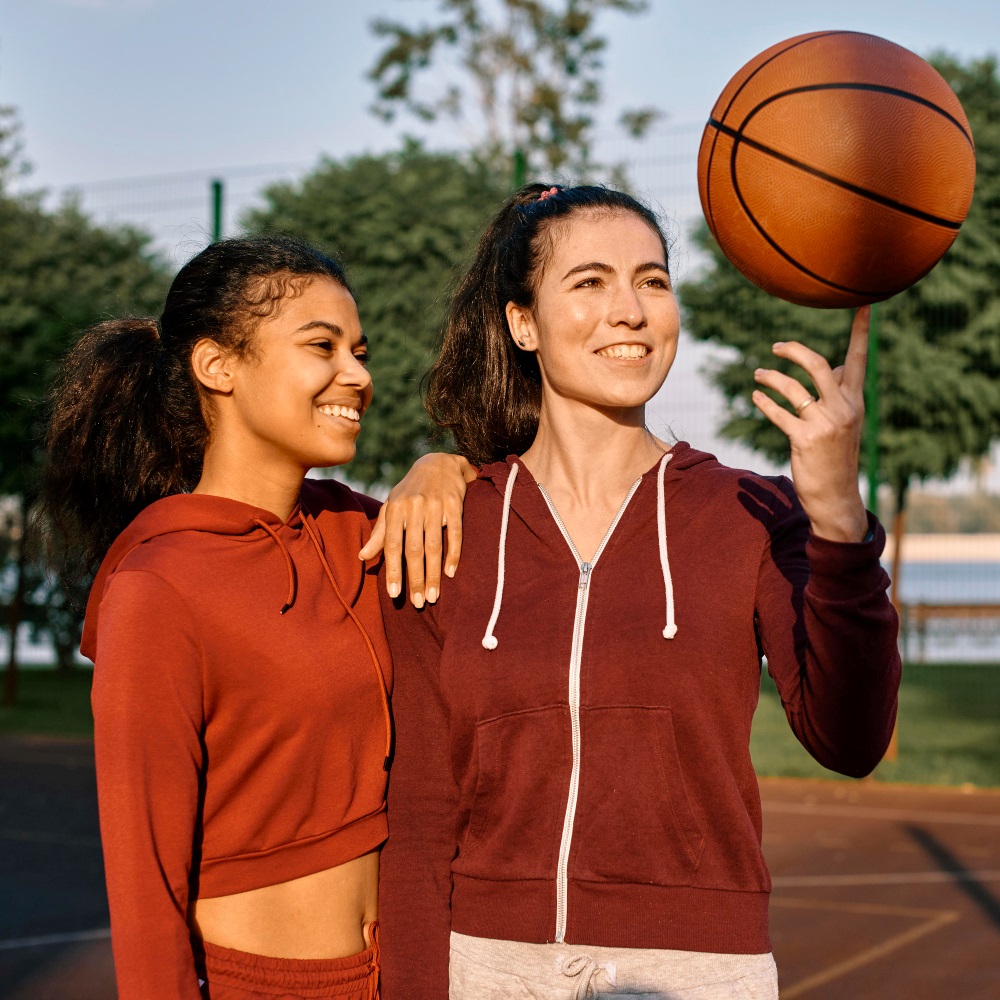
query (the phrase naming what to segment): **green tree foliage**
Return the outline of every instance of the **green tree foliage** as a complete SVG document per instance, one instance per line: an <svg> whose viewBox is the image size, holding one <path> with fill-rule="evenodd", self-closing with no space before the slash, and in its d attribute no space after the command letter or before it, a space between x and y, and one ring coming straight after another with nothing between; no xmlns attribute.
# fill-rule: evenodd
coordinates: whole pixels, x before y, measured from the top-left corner
<svg viewBox="0 0 1000 1000"><path fill-rule="evenodd" d="M970 213L954 245L931 273L913 287L879 306L880 479L892 485L899 512L904 506L911 482L952 475L964 458L983 456L1000 433L1000 82L994 57L964 64L940 54L931 60L956 92L966 110L976 143L977 185ZM777 461L787 458L787 439L750 403L755 366L778 367L799 377L802 372L776 360L769 349L773 341L799 339L838 365L844 360L850 324L848 312L801 308L771 297L748 282L731 266L703 225L695 237L710 259L702 274L680 289L689 329L696 338L736 349L730 359L718 365L710 376L726 397L728 412L722 435L740 440Z"/></svg>
<svg viewBox="0 0 1000 1000"><path fill-rule="evenodd" d="M48 211L39 195L16 195L0 186L0 490L8 514L4 542L6 626L10 635L25 616L51 634L64 659L77 638L78 618L69 595L31 563L24 544L24 525L28 522L40 461L44 399L58 364L77 332L97 321L125 313L159 313L168 282L167 268L150 250L149 237L135 230L96 227L73 203ZM53 620L40 619L31 606L34 591L40 587L52 594ZM9 173L17 168L17 155L0 135L0 163ZM10 657L5 698L13 700L16 661ZM15 128L6 128L7 139L17 136ZM12 122L9 115L0 128Z"/></svg>
<svg viewBox="0 0 1000 1000"><path fill-rule="evenodd" d="M300 183L275 185L264 192L265 206L242 220L251 231L287 233L331 250L346 263L357 297L363 326L370 341L374 401L363 423L357 457L348 470L353 479L362 483L395 483L428 444L430 428L419 398L419 383L428 367L457 268L474 237L507 193L506 182L479 161L426 151L411 141L399 152L377 156L361 156L341 162L326 161Z"/></svg>
<svg viewBox="0 0 1000 1000"><path fill-rule="evenodd" d="M480 0L439 0L437 22L416 27L384 19L373 22L373 32L386 43L369 75L378 88L374 111L388 121L403 110L426 122L449 118L467 130L475 146L495 163L506 163L514 149L520 149L528 159L528 169L569 172L581 178L589 175L596 166L592 161L593 115L602 98L602 71L606 39L597 32L597 17L606 10L635 15L648 9L647 0L564 0L557 4L534 0L502 0L496 4ZM632 136L641 136L661 114L654 108L624 111L620 122ZM422 97L417 78L429 76L449 81L429 97Z"/></svg>

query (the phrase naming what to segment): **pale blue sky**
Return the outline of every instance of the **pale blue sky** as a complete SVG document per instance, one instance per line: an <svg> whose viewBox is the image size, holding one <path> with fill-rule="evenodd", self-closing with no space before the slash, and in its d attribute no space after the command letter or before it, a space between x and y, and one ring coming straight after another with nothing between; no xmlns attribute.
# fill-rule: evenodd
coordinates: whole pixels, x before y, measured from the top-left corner
<svg viewBox="0 0 1000 1000"><path fill-rule="evenodd" d="M321 151L337 155L393 145L399 134L365 112L373 91L363 76L377 49L366 23L379 14L416 20L435 11L435 0L281 0L0 0L0 101L20 106L25 123L28 153L40 183L57 185L164 172L272 162L312 162ZM783 38L814 29L847 28L883 35L920 53L942 47L966 57L1000 50L1000 3L995 0L842 0L836 3L819 0L652 0L650 13L640 17L606 14L603 25L612 41L607 60L608 122L619 107L651 103L662 105L674 123L702 121L728 77L756 52ZM441 141L458 146L462 136L442 134Z"/></svg>

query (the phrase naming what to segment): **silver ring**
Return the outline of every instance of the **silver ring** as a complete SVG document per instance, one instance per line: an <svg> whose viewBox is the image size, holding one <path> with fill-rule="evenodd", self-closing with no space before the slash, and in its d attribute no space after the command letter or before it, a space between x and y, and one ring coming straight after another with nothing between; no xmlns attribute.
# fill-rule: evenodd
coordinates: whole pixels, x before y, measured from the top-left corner
<svg viewBox="0 0 1000 1000"><path fill-rule="evenodd" d="M797 404L795 408L798 414L801 415L805 408L816 401L816 398L810 395L799 404Z"/></svg>

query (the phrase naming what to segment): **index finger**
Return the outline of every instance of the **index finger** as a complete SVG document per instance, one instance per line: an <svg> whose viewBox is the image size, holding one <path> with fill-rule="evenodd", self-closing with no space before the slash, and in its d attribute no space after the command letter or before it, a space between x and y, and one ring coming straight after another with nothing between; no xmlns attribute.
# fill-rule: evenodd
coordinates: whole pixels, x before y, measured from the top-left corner
<svg viewBox="0 0 1000 1000"><path fill-rule="evenodd" d="M852 324L850 340L844 366L842 388L859 402L863 399L865 378L867 363L871 306L862 306L856 313Z"/></svg>

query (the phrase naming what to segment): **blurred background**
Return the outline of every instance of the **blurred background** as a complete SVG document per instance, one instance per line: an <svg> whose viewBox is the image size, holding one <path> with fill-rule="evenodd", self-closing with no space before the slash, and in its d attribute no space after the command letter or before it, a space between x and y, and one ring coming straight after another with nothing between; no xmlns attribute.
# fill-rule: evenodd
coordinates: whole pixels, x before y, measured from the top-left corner
<svg viewBox="0 0 1000 1000"><path fill-rule="evenodd" d="M885 557L901 622L905 667L897 741L863 794L909 794L916 784L946 797L905 809L981 819L944 826L973 831L962 848L903 837L961 903L920 902L893 933L879 931L818 966L794 901L776 912L776 945L787 996L894 996L880 958L858 959L887 942L910 996L941 996L906 949L956 923L965 942L996 949L1000 907L994 892L1000 789L1000 101L1000 9L993 0L845 2L618 0L369 0L365 3L241 0L0 0L0 659L4 671L0 727L0 997L112 997L107 923L93 803L88 666L76 653L84 592L53 575L23 538L34 495L46 388L75 333L94 321L125 313L156 313L177 267L213 239L253 231L288 231L339 255L348 265L371 346L375 397L348 478L373 492L385 491L434 440L418 397L452 284L480 227L511 188L528 180L623 184L661 213L674 240L671 267L685 310L679 359L648 414L655 434L688 440L730 464L771 473L787 469L787 442L749 405L753 370L777 339L802 339L835 360L845 352L850 315L788 306L750 286L720 254L702 226L695 157L706 117L728 78L758 51L798 33L839 27L882 35L930 59L961 98L976 137L978 180L970 218L942 263L917 286L878 307L878 358L869 386L862 489L892 533ZM775 786L773 816L828 816L798 836L826 857L850 850L821 843L833 808L902 809L809 783L825 774L795 743L766 674L752 744L758 772L802 782ZM965 957L964 996L1000 996L996 967ZM856 926L873 907L907 909L882 897L821 911ZM774 827L772 871L789 841ZM801 872L778 877L818 878L815 858Z"/></svg>

